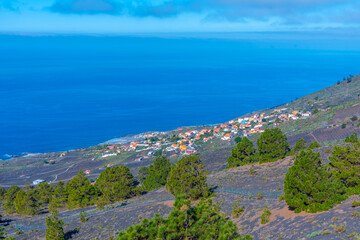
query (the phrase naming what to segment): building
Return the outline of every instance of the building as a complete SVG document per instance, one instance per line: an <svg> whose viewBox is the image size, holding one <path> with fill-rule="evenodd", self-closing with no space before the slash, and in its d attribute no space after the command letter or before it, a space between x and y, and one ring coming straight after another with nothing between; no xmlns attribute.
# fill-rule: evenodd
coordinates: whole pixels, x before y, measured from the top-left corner
<svg viewBox="0 0 360 240"><path fill-rule="evenodd" d="M43 182L45 182L45 180L39 179L33 181L33 185L37 185Z"/></svg>

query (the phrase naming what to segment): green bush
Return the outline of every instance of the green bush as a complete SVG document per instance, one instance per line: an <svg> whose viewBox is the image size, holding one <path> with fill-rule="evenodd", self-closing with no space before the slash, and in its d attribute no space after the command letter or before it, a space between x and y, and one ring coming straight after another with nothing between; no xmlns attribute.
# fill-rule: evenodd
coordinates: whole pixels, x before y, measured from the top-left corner
<svg viewBox="0 0 360 240"><path fill-rule="evenodd" d="M270 220L271 213L269 209L267 208L269 207L265 207L265 208L261 216L261 224L265 224L269 222Z"/></svg>
<svg viewBox="0 0 360 240"><path fill-rule="evenodd" d="M333 175L328 169L321 165L321 161L320 154L309 151L302 151L296 158L294 165L289 170L285 177L284 186L285 200L290 207L294 209L297 213L302 211L313 212L324 211L328 210L338 203L339 203L347 198L345 189L342 183L336 178Z"/></svg>
<svg viewBox="0 0 360 240"><path fill-rule="evenodd" d="M289 145L287 142L287 138L282 132L279 128L275 128L271 129L267 129L262 133L260 137L257 141L258 149L260 156L260 161L263 162L272 162L285 157L287 153L290 149Z"/></svg>
<svg viewBox="0 0 360 240"><path fill-rule="evenodd" d="M256 150L253 146L253 143L246 137L244 137L231 152L231 156L228 159L228 168L229 168L246 165L249 164L256 162L256 159L255 154Z"/></svg>
<svg viewBox="0 0 360 240"><path fill-rule="evenodd" d="M210 193L207 184L207 173L204 168L204 164L200 160L199 156L193 155L189 155L184 157L176 163L176 165L172 166L171 170L169 174L166 187L173 195L178 196L183 195L187 198L196 199L209 196Z"/></svg>
<svg viewBox="0 0 360 240"><path fill-rule="evenodd" d="M147 191L149 191L160 188L161 187L166 185L168 175L169 175L171 169L171 165L169 160L165 157L157 157L152 165L149 166L148 171L149 174L143 182L143 184Z"/></svg>
<svg viewBox="0 0 360 240"><path fill-rule="evenodd" d="M308 147L308 150L313 150L321 147L321 145L316 141L312 142L311 142Z"/></svg>
<svg viewBox="0 0 360 240"><path fill-rule="evenodd" d="M240 215L244 212L244 208L245 207L241 206L241 200L236 200L232 206L233 208L232 212L232 216L233 218L237 218L241 216Z"/></svg>
<svg viewBox="0 0 360 240"><path fill-rule="evenodd" d="M355 199L352 203L353 208L354 207L356 207L360 206L360 201L356 200Z"/></svg>
<svg viewBox="0 0 360 240"><path fill-rule="evenodd" d="M80 216L80 222L83 222L81 223L86 222L88 221L88 219L86 215L85 211L81 211Z"/></svg>
<svg viewBox="0 0 360 240"><path fill-rule="evenodd" d="M237 232L236 224L226 219L223 215L219 213L219 207L212 204L211 200L202 201L196 206L191 206L190 201L186 201L183 197L177 197L175 201L174 208L166 219L163 218L157 213L152 220L144 219L142 223L131 227L124 231L119 233L118 240L149 239L206 239L210 240L214 239L226 239L249 240L253 238L248 235L242 237Z"/></svg>

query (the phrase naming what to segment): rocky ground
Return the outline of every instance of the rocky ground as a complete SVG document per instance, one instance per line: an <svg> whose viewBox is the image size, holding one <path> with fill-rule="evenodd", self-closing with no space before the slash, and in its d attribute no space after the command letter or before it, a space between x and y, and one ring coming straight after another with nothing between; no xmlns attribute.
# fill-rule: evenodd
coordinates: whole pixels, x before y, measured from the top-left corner
<svg viewBox="0 0 360 240"><path fill-rule="evenodd" d="M354 233L360 233L358 216L355 212L360 211L360 207L356 208L352 207L351 202L356 199L360 200L360 196L352 196L346 201L327 212L314 214L304 213L297 214L290 210L284 201L279 201L279 197L283 194L283 183L286 172L293 162L293 156L273 163L257 164L250 166L244 166L232 169L224 169L220 171L210 173L208 177L208 184L213 188L215 193L214 202L221 203L222 212L226 214L236 223L241 234L251 234L256 239L306 239L310 238L319 239L356 239ZM139 223L144 218L151 218L156 212L166 217L172 209L174 197L163 188L136 198L110 206L105 209L90 208L61 212L58 216L64 220L68 239L108 239L116 236L118 232L125 229L131 225ZM10 217L11 221L7 223L11 233L15 235L15 229L23 230L24 234L16 235L17 239L43 239L45 232L45 214L31 218L24 218L15 215ZM245 209L244 213L236 219L230 217L236 200L241 200L241 204ZM260 223L261 214L266 206L271 212L270 221L264 225ZM87 213L88 221L84 223L80 222L80 212L83 210Z"/></svg>

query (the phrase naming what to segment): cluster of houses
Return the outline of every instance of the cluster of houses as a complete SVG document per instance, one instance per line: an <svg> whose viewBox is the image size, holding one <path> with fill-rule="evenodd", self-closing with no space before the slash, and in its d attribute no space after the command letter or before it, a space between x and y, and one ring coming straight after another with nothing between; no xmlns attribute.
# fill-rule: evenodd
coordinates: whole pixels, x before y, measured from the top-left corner
<svg viewBox="0 0 360 240"><path fill-rule="evenodd" d="M147 151L145 158L146 157L150 157L157 151L161 150L172 156L179 155L183 155L196 153L198 147L197 146L199 142L207 142L215 138L217 138L223 141L229 141L236 136L247 136L258 133L264 132L265 126L272 124L276 126L282 122L306 118L311 116L311 112L294 111L290 111L286 108L283 108L275 110L268 114L263 113L257 114L247 117L241 117L230 121L226 123L202 128L195 127L191 128L179 128L173 131L165 132L154 132L142 133L132 137L136 140L129 143L123 144L115 144L108 146L102 157L114 156L120 152L133 151L140 152Z"/></svg>

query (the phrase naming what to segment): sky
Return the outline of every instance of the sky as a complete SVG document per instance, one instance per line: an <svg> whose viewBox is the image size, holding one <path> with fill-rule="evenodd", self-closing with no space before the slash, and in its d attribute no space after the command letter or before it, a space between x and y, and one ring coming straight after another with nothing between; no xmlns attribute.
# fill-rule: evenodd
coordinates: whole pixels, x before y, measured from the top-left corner
<svg viewBox="0 0 360 240"><path fill-rule="evenodd" d="M0 0L0 33L70 33L102 34L184 32L256 32L279 31L344 30L360 32L360 0L175 0L44 0Z"/></svg>

